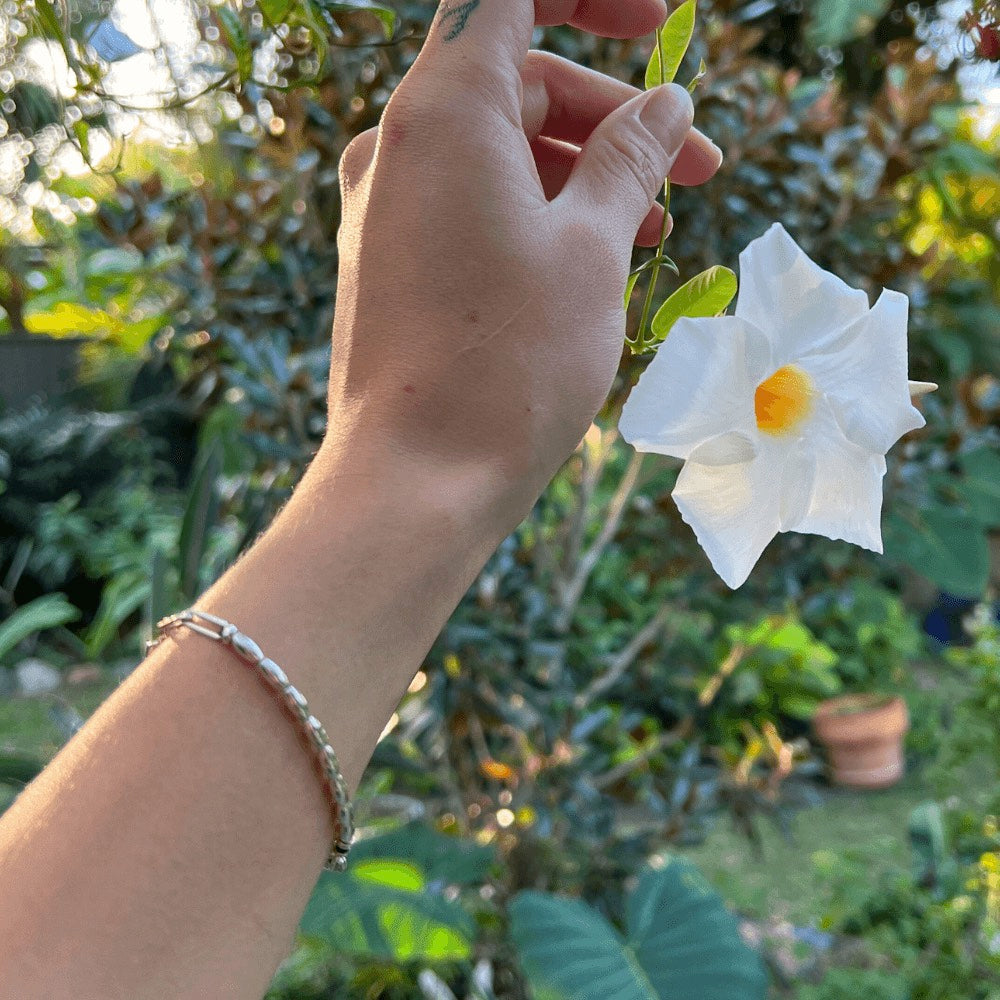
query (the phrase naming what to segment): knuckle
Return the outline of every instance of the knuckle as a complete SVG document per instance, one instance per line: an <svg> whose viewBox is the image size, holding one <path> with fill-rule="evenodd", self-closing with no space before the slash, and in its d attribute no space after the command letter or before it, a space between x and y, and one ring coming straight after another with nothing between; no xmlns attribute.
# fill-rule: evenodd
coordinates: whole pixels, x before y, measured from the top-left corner
<svg viewBox="0 0 1000 1000"><path fill-rule="evenodd" d="M375 144L375 130L367 130L354 137L343 151L338 168L340 180L345 190L355 186L361 176L371 163Z"/></svg>
<svg viewBox="0 0 1000 1000"><path fill-rule="evenodd" d="M439 131L445 112L440 103L423 89L404 80L393 93L384 109L380 125L382 145L391 149L411 145L422 138Z"/></svg>
<svg viewBox="0 0 1000 1000"><path fill-rule="evenodd" d="M645 130L638 123L626 122L612 131L603 147L605 159L604 166L615 178L625 183L637 184L651 199L666 174L664 165L655 154Z"/></svg>

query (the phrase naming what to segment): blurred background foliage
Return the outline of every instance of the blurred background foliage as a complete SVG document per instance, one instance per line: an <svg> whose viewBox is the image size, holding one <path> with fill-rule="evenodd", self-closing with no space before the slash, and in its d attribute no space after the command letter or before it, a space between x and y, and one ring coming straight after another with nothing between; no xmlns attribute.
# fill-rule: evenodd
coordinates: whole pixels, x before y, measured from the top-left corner
<svg viewBox="0 0 1000 1000"><path fill-rule="evenodd" d="M780 535L742 590L731 594L714 575L670 499L678 464L632 453L616 437L616 414L645 361L627 354L607 407L526 521L496 552L440 637L382 739L358 801L365 833L348 880L322 878L303 922L299 947L275 978L272 997L539 998L634 995L586 973L557 941L586 940L606 972L636 955L653 996L714 997L706 985L682 980L684 943L714 933L728 997L764 996L764 962L775 996L995 1000L1000 996L1000 744L1000 651L991 609L1000 572L1000 255L1000 119L959 87L971 65L987 80L994 5L863 0L700 0L698 26L680 80L708 67L695 95L698 125L728 153L718 178L697 192L674 188L670 254L687 276L720 262L735 268L739 250L778 219L816 261L872 294L889 286L911 297L911 376L942 384L922 405L929 422L888 456L884 558L813 536ZM137 661L155 619L188 603L254 541L292 489L322 437L337 263L338 157L353 136L372 126L418 50L435 4L260 0L238 3L30 0L0 6L0 693L0 784L9 799ZM819 701L834 694L902 692L910 706L909 785L863 802L826 786L808 725ZM536 44L640 86L652 40L612 41L553 27L537 31ZM789 896L808 890L801 907L774 901L798 842L814 848ZM865 810L900 836L868 840L846 820ZM715 894L676 853L695 858L742 919L739 933ZM771 880L766 898L750 898L754 870Z"/></svg>

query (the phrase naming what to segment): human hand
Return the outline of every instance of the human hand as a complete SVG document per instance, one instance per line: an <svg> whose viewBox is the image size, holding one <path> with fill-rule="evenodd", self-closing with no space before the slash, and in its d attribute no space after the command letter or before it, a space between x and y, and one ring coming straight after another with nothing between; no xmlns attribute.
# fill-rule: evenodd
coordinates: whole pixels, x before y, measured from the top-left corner
<svg viewBox="0 0 1000 1000"><path fill-rule="evenodd" d="M678 184L699 184L716 173L722 154L692 126L693 109L687 91L672 84L647 93L529 47L534 24L569 23L610 37L631 37L655 30L667 13L660 0L444 0L420 57L390 99L379 128L356 137L342 158L343 221L338 237L340 265L329 398L329 428L323 454L406 465L460 493L459 502L484 508L501 537L517 523L579 441L607 396L621 355L626 321L621 302L634 245L657 243L663 212L654 200L667 174Z"/></svg>

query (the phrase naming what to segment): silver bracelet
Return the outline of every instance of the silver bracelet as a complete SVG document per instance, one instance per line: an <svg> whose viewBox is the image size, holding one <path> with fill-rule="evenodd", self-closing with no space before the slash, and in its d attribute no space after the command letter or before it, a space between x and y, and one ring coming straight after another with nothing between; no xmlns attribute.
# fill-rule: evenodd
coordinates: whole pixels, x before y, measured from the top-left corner
<svg viewBox="0 0 1000 1000"><path fill-rule="evenodd" d="M331 849L324 866L327 870L344 871L354 832L352 807L345 782L336 756L323 726L310 712L306 699L298 689L291 685L280 666L265 656L259 646L233 624L213 615L192 608L164 618L157 622L157 628L166 634L183 627L228 646L246 663L258 667L272 689L279 693L310 739L320 758L322 773L333 809L335 833ZM161 643L166 636L161 635L146 642L146 654ZM214 630L197 623L196 618L217 626Z"/></svg>

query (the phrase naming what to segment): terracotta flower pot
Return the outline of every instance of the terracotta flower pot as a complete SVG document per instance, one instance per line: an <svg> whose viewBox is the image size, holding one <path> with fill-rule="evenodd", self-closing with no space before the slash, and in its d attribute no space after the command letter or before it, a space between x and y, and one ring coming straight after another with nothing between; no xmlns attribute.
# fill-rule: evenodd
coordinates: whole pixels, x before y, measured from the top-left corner
<svg viewBox="0 0 1000 1000"><path fill-rule="evenodd" d="M817 736L827 749L834 783L846 786L865 788L883 788L895 784L904 774L903 737L910 725L906 704L900 697L880 695L848 695L824 701L817 709L813 722Z"/></svg>

